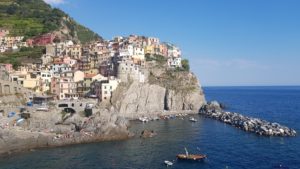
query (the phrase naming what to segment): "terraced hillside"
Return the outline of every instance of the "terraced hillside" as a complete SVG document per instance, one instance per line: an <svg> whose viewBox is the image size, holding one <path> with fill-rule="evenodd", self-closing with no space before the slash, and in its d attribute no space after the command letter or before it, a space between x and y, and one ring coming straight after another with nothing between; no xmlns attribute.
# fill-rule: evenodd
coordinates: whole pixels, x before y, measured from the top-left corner
<svg viewBox="0 0 300 169"><path fill-rule="evenodd" d="M90 41L102 39L100 36L89 29L79 24L65 13L59 9L53 8L42 0L0 0L0 28L6 28L10 30L11 35L21 35L27 38L51 32L55 32L62 36L62 37L80 41L81 43L85 43Z"/></svg>

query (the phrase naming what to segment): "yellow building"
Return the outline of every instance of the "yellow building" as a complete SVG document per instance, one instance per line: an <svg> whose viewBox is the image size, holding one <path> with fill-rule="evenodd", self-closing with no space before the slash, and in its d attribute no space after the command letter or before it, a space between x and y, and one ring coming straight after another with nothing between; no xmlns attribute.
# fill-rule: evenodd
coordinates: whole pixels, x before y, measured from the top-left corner
<svg viewBox="0 0 300 169"><path fill-rule="evenodd" d="M85 70L84 73L87 74L98 74L99 72L99 70L95 68L90 68L92 69Z"/></svg>
<svg viewBox="0 0 300 169"><path fill-rule="evenodd" d="M145 54L156 55L162 55L161 50L161 45L149 45L145 47L144 50Z"/></svg>
<svg viewBox="0 0 300 169"><path fill-rule="evenodd" d="M66 48L66 54L72 58L80 59L82 54L81 45L72 45L74 46L70 46Z"/></svg>
<svg viewBox="0 0 300 169"><path fill-rule="evenodd" d="M23 87L34 90L34 91L39 92L40 90L40 78L38 76L34 75L27 74L23 81Z"/></svg>
<svg viewBox="0 0 300 169"><path fill-rule="evenodd" d="M153 54L154 52L154 46L150 45L148 46L146 46L144 50L145 52L145 54Z"/></svg>

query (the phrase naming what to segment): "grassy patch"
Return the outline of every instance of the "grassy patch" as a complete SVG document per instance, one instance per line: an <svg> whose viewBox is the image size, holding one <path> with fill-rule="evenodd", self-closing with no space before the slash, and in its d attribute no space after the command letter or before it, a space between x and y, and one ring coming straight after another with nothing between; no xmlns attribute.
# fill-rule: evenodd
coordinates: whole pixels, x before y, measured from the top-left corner
<svg viewBox="0 0 300 169"><path fill-rule="evenodd" d="M35 58L40 58L44 52L45 48L46 47L38 47L30 48L22 47L19 52L9 52L1 54L0 55L0 63L8 63L13 64L13 65L15 69L19 66L21 65L21 60L25 58L32 58L37 59Z"/></svg>
<svg viewBox="0 0 300 169"><path fill-rule="evenodd" d="M155 61L160 65L166 64L167 60L167 58L161 55L154 55L146 54L145 57L146 61Z"/></svg>
<svg viewBox="0 0 300 169"><path fill-rule="evenodd" d="M62 26L63 20L70 31L69 35L73 37L77 34L79 40L84 43L94 40L101 39L101 37L89 29L77 23L72 19L65 13L59 9L53 8L42 0L1 0L0 5L0 28L5 28L10 30L10 36L25 36L25 39L51 32L59 30ZM70 18L66 20L63 18Z"/></svg>

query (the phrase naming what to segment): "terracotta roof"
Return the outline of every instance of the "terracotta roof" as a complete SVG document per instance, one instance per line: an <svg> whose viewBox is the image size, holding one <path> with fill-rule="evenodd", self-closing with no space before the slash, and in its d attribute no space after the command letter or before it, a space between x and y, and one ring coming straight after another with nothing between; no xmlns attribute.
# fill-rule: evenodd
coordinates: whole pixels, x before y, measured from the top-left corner
<svg viewBox="0 0 300 169"><path fill-rule="evenodd" d="M85 78L91 78L97 75L95 74L85 74Z"/></svg>
<svg viewBox="0 0 300 169"><path fill-rule="evenodd" d="M55 61L52 63L57 64L64 64L64 62L60 61Z"/></svg>

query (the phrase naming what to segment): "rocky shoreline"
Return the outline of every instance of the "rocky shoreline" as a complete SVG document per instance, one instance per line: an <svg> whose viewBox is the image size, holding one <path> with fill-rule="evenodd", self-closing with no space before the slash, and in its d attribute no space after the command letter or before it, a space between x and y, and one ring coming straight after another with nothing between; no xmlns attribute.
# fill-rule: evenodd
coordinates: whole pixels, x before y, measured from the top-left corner
<svg viewBox="0 0 300 169"><path fill-rule="evenodd" d="M128 120L113 110L98 110L90 118L81 117L78 113L70 117L62 123L57 123L60 119L60 114L58 110L54 109L54 110L46 113L42 112L41 113L37 112L33 113L31 118L26 120L21 126L17 126L10 123L7 125L2 125L0 120L0 157L4 157L16 153L42 148L49 148L67 146L71 145L91 143L104 141L123 140L132 138L135 134L129 131L130 121L133 120L138 120L138 118L130 119ZM156 114L142 116L154 120L160 117L171 118L181 114L197 114L197 111L167 111ZM79 127L81 129L77 131L75 126ZM156 133L150 133L151 138ZM144 137L148 138L146 131ZM16 121L12 119L9 121Z"/></svg>
<svg viewBox="0 0 300 169"><path fill-rule="evenodd" d="M29 150L38 148L57 147L76 144L80 144L103 141L118 140L128 139L133 135L128 131L129 121L124 118L119 116L118 113L111 110L104 110L94 109L95 113L89 117L82 116L81 113L71 114L62 114L57 108L53 108L48 112L41 112L31 111L31 117L27 119L23 119L22 123L18 123L19 113L12 117L4 117L0 118L0 155L5 155Z"/></svg>
<svg viewBox="0 0 300 169"><path fill-rule="evenodd" d="M215 101L212 102L202 107L199 112L200 114L205 116L206 117L218 120L227 124L234 126L243 130L246 131L255 133L259 135L270 136L279 136L283 137L288 136L296 136L296 133L297 134L295 130L279 124L277 123L272 123L261 119L244 116L240 114L236 113L223 111L219 103Z"/></svg>
<svg viewBox="0 0 300 169"><path fill-rule="evenodd" d="M124 140L133 137L125 132L121 132L110 135L95 135L88 133L77 133L61 135L59 137L55 134L39 132L17 131L8 130L4 130L0 132L2 138L1 142L6 142L5 146L1 147L0 152L0 157L5 157L11 155L15 153L30 151L35 149L46 148L50 148L68 146L78 144L84 144L98 142L103 141Z"/></svg>

